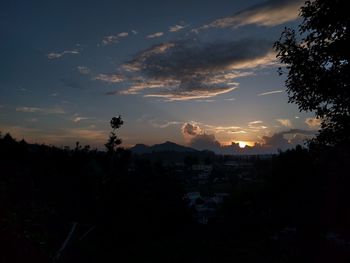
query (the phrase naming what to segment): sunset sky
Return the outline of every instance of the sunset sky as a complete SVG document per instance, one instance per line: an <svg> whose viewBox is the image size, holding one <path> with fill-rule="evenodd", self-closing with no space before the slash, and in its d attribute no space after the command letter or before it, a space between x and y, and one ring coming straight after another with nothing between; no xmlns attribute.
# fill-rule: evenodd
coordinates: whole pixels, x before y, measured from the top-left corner
<svg viewBox="0 0 350 263"><path fill-rule="evenodd" d="M125 122L120 131L124 146L128 147L137 143L152 144L170 141L200 149L233 142L241 142L241 146L259 143L272 151L299 143L317 131L319 122L312 113L300 113L296 105L289 104L284 85L285 76L279 76L277 72L278 65L272 46L285 27L296 27L301 21L297 18L302 1L294 0L248 0L242 1L228 0L126 1L24 1L12 0L2 4L0 11L0 93L0 129L3 133L9 132L18 139L61 146L72 145L77 141L102 149L110 131L109 120L114 116L121 115Z"/></svg>

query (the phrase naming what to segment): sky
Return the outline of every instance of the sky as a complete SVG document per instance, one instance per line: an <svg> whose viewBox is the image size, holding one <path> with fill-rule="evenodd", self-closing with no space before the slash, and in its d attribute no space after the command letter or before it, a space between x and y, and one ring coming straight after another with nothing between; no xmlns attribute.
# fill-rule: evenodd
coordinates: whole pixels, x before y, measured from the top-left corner
<svg viewBox="0 0 350 263"><path fill-rule="evenodd" d="M138 143L150 145L169 141L201 149L211 149L217 151L234 152L247 145L246 151L272 152L291 147L314 135L319 127L319 120L311 113L300 112L295 104L289 104L284 84L286 76L279 76L277 70L281 66L276 59L273 43L278 40L285 27L296 28L301 21L298 15L302 0L246 0L242 1L214 0L143 1L139 0L119 1L25 1L13 0L2 4L0 11L0 93L0 131L4 134L8 132L18 139L58 146L74 145L76 141L102 149L111 129L109 123L111 117L121 115L125 122L119 133L125 147L130 147Z"/></svg>

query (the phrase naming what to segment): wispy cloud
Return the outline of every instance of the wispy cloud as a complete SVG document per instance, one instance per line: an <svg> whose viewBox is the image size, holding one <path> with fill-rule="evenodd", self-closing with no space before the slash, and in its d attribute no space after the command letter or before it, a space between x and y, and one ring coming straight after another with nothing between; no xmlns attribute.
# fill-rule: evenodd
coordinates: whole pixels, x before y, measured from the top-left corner
<svg viewBox="0 0 350 263"><path fill-rule="evenodd" d="M153 127L160 128L167 128L171 126L183 124L183 122L175 121L164 121L154 120L150 120L150 122Z"/></svg>
<svg viewBox="0 0 350 263"><path fill-rule="evenodd" d="M157 33L150 34L145 37L151 39L153 38L157 38L160 37L164 35L164 32L155 32Z"/></svg>
<svg viewBox="0 0 350 263"><path fill-rule="evenodd" d="M209 132L216 133L245 133L244 129L242 127L238 126L218 126L206 124L203 124L203 127L205 127L205 130Z"/></svg>
<svg viewBox="0 0 350 263"><path fill-rule="evenodd" d="M256 121L252 121L248 123L248 125L252 125L259 124L263 123L263 121L258 120Z"/></svg>
<svg viewBox="0 0 350 263"><path fill-rule="evenodd" d="M73 122L78 123L82 121L83 120L87 120L90 118L79 116L77 116L73 118Z"/></svg>
<svg viewBox="0 0 350 263"><path fill-rule="evenodd" d="M292 21L298 18L300 8L304 2L304 0L271 0L251 7L235 14L231 16L221 18L214 21L210 23L193 30L196 32L206 29L213 28L235 28L247 25L254 24L260 26L274 26L285 23L285 22Z"/></svg>
<svg viewBox="0 0 350 263"><path fill-rule="evenodd" d="M209 98L217 96L221 94L224 94L234 90L237 87L233 87L231 88L226 87L224 88L217 88L215 89L213 88L209 90L202 90L204 89L195 90L195 88L193 88L189 91L174 91L170 93L172 94L163 94L168 92L167 91L157 94L156 93L152 94L147 94L143 96L145 97L162 98L166 100L167 101L183 101L196 99L205 98Z"/></svg>
<svg viewBox="0 0 350 263"><path fill-rule="evenodd" d="M58 107L54 108L48 108L30 107L23 106L21 107L17 107L16 110L17 112L34 113L54 114L64 114L65 112L62 108Z"/></svg>
<svg viewBox="0 0 350 263"><path fill-rule="evenodd" d="M90 74L91 71L88 67L84 66L78 66L77 69L80 74L86 75Z"/></svg>
<svg viewBox="0 0 350 263"><path fill-rule="evenodd" d="M60 52L52 52L48 54L47 55L47 56L49 60L58 59L64 56L65 55L75 55L80 54L80 51L78 49L74 49L72 50L67 50Z"/></svg>
<svg viewBox="0 0 350 263"><path fill-rule="evenodd" d="M268 128L267 126L262 125L263 123L263 121L259 120L254 121L248 122L248 127L250 130L250 131L254 132L258 132L262 130L264 130Z"/></svg>
<svg viewBox="0 0 350 263"><path fill-rule="evenodd" d="M102 41L101 43L103 47L104 46L112 44L119 43L119 42L121 38L125 38L129 36L129 33L127 32L122 32L115 35L113 35L105 36Z"/></svg>
<svg viewBox="0 0 350 263"><path fill-rule="evenodd" d="M307 118L306 117L305 122L308 126L309 128L314 129L319 129L321 124L321 119L317 118Z"/></svg>
<svg viewBox="0 0 350 263"><path fill-rule="evenodd" d="M103 82L112 83L116 83L123 82L125 79L123 75L119 74L103 74L101 73L94 77L93 80L98 80Z"/></svg>
<svg viewBox="0 0 350 263"><path fill-rule="evenodd" d="M208 103L215 102L215 100L211 99L198 99L200 100L196 100L196 102L207 102Z"/></svg>
<svg viewBox="0 0 350 263"><path fill-rule="evenodd" d="M168 50L174 47L175 47L175 43L167 42L169 43L163 43L153 46L150 48L140 53L131 61L124 63L122 66L123 69L129 72L135 72L140 71L144 69L146 65L144 63L149 59L158 55L165 54L166 54Z"/></svg>
<svg viewBox="0 0 350 263"><path fill-rule="evenodd" d="M123 64L123 68L129 75L128 79L131 84L129 88L120 92L122 94L141 94L145 97L163 98L165 100L169 101L210 99L209 98L235 90L239 84L236 80L241 77L245 77L253 74L256 69L265 67L275 65L275 56L272 51L272 42L264 40L245 39L229 42L220 42L212 44L189 40L164 43L154 46L136 55L133 60ZM110 92L107 94L115 94L118 92Z"/></svg>
<svg viewBox="0 0 350 263"><path fill-rule="evenodd" d="M292 124L290 120L288 119L277 119L278 122L282 125L286 127L291 128L292 126Z"/></svg>
<svg viewBox="0 0 350 263"><path fill-rule="evenodd" d="M262 96L274 94L278 93L282 93L284 91L282 90L273 90L275 91L271 91L258 94L258 96Z"/></svg>
<svg viewBox="0 0 350 263"><path fill-rule="evenodd" d="M180 25L176 24L176 25L169 27L169 32L177 32L182 30L187 27L189 26L187 25Z"/></svg>

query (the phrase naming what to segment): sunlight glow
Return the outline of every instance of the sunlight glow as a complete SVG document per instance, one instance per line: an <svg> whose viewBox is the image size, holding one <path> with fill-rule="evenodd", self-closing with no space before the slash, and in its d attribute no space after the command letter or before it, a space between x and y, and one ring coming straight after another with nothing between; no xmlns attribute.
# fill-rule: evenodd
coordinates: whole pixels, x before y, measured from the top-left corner
<svg viewBox="0 0 350 263"><path fill-rule="evenodd" d="M245 148L247 144L246 142L242 141L238 141L239 147L241 148Z"/></svg>

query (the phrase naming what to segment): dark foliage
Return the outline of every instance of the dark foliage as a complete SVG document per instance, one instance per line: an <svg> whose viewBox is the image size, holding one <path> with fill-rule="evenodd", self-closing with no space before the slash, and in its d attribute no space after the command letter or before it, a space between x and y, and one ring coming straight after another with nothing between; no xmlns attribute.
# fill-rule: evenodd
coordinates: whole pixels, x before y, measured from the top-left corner
<svg viewBox="0 0 350 263"><path fill-rule="evenodd" d="M110 133L110 135L108 141L105 145L105 146L107 149L108 153L112 154L116 151L118 146L122 143L122 140L117 136L116 132L124 123L120 115L117 117L113 117L110 122L110 123L112 130Z"/></svg>
<svg viewBox="0 0 350 263"><path fill-rule="evenodd" d="M286 28L279 41L275 43L275 48L278 52L277 57L286 67L288 76L286 82L287 89L289 96L289 101L297 104L302 111L314 111L317 117L321 119L321 129L317 138L317 142L328 145L350 144L350 67L349 63L350 59L350 54L349 50L350 42L350 17L348 13L348 1L344 0L316 0L314 1L306 1L305 5L301 8L301 16L304 20L300 25L297 34L294 29ZM284 71L280 69L281 74Z"/></svg>
<svg viewBox="0 0 350 263"><path fill-rule="evenodd" d="M248 180L237 176L246 172L248 168L229 169L224 164L234 158L227 156L208 156L192 155L183 156L183 174L179 174L171 159L179 156L158 154L153 158L138 156L132 157L129 152L119 147L112 167L109 154L78 145L75 149L64 149L15 141L9 134L0 138L1 234L1 262L111 262L115 261L130 262L261 262L262 258L268 262L298 262L305 260L312 262L349 262L349 229L350 215L348 207L350 181L346 173L349 169L350 157L341 150L335 148L314 146L308 150L298 147L267 160L262 160L258 157L250 157L248 161L254 165L249 169ZM191 211L185 205L183 198L186 178L194 173L190 167L199 164L210 164L214 166L208 185L201 189L210 197L213 190L213 179L227 177L231 195L213 221L206 225L201 225L192 220ZM247 160L236 157L237 162L246 162ZM202 205L202 200L196 200L197 205ZM330 234L338 239L329 239Z"/></svg>

